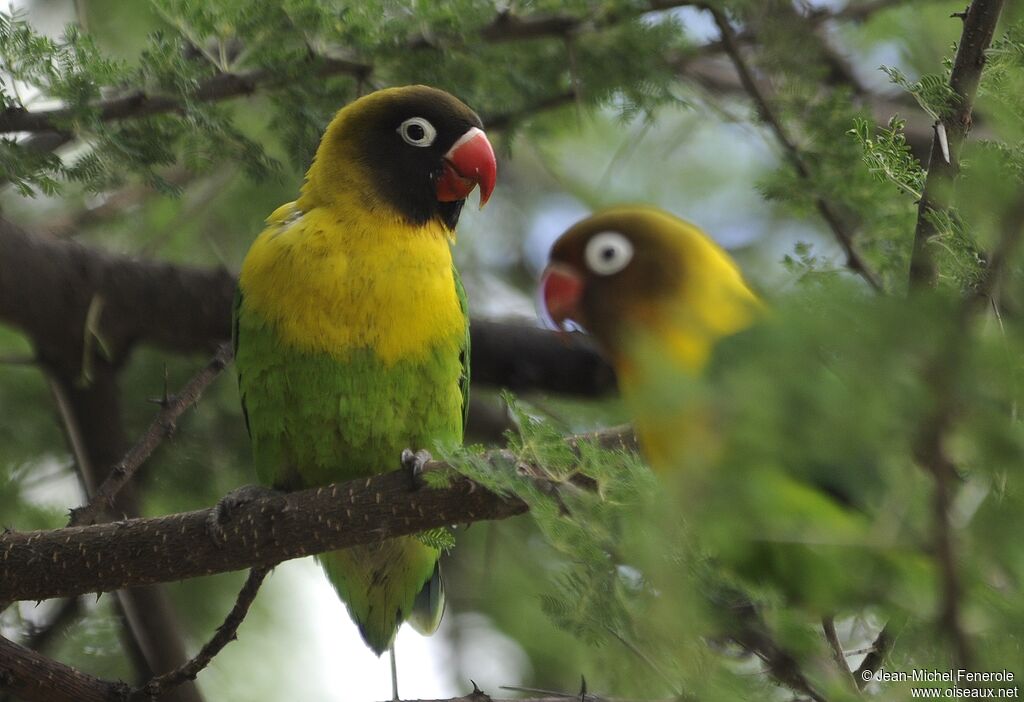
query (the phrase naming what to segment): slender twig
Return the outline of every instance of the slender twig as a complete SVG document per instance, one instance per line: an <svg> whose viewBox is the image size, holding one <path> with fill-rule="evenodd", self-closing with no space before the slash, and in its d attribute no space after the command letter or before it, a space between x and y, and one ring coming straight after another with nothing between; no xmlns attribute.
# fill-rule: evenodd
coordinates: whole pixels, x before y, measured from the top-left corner
<svg viewBox="0 0 1024 702"><path fill-rule="evenodd" d="M606 624L604 627L608 633L620 643L643 663L663 681L670 689L675 690L678 685L678 681L675 681L664 672L656 662L636 645L611 626Z"/></svg>
<svg viewBox="0 0 1024 702"><path fill-rule="evenodd" d="M882 668L886 658L893 645L895 638L893 634L894 624L890 621L879 631L863 661L854 673L854 679L859 689L864 689L875 673Z"/></svg>
<svg viewBox="0 0 1024 702"><path fill-rule="evenodd" d="M116 461L127 444L121 418L115 367L102 358L95 358L92 380L88 387L80 387L67 375L55 375L80 432L89 462L78 464L79 469L89 473L81 475L87 496L91 496L105 471ZM187 659L179 622L176 618L161 588L133 588L118 591L113 605L122 625L122 637L127 658L131 661L139 680L147 679L159 671L172 669ZM119 513L134 517L140 513L137 493L123 492L115 505ZM194 684L180 687L174 697L182 701L201 702L202 698ZM94 556L102 560L107 554L99 553Z"/></svg>
<svg viewBox="0 0 1024 702"><path fill-rule="evenodd" d="M707 6L720 32L722 44L737 72L744 88L754 102L760 117L775 135L787 158L802 180L813 188L813 175L796 143L792 140L781 120L772 107L765 92L758 83L742 54L733 28L726 16L717 7ZM831 230L847 256L846 266L861 276L875 291L883 291L882 285L877 275L860 255L854 244L854 234L829 202L820 196L814 196L816 208Z"/></svg>
<svg viewBox="0 0 1024 702"><path fill-rule="evenodd" d="M478 33L479 38L489 43L524 41L545 38L560 38L585 30L599 30L635 18L644 13L703 4L692 0L651 0L647 5L640 5L627 12L610 12L597 17L561 14L520 17L506 11L498 14L491 22L482 26ZM279 73L265 69L240 73L220 72L202 81L189 101L214 102L250 95L261 90L272 89L283 85ZM98 103L92 107L103 121L127 119L184 110L184 102L176 98L150 94L140 90ZM66 141L67 133L62 126L73 114L67 108L33 111L16 108L9 108L0 113L0 132L32 132L58 135L59 143ZM336 75L348 75L364 82L375 68L371 63L320 56L310 58L311 68L320 79ZM835 20L861 21L872 14L904 0L877 0L861 4L852 3L837 11L823 10L810 14L808 19L814 23ZM407 49L412 50L435 47L435 42L425 37L411 39ZM716 43L710 50L716 50L721 47ZM49 150L57 146L47 145L44 149Z"/></svg>
<svg viewBox="0 0 1024 702"><path fill-rule="evenodd" d="M963 20L963 31L948 83L956 96L955 102L942 116L941 124L945 130L937 130L932 142L927 175L919 205L909 274L911 286L915 287L935 285L938 272L929 243L938 232L936 216L950 208L953 198L953 185L960 168L960 153L972 124L973 105L985 60L985 53L991 42L1003 5L1003 0L974 0L966 11ZM944 131L948 148L948 160L943 147L942 131Z"/></svg>
<svg viewBox="0 0 1024 702"><path fill-rule="evenodd" d="M180 392L162 401L162 408L145 433L110 472L103 482L94 492L87 505L72 510L68 526L76 526L94 523L101 513L112 506L114 497L163 441L173 433L178 419L188 408L195 404L209 385L215 380L230 361L232 353L229 345L224 344L204 368L189 380Z"/></svg>
<svg viewBox="0 0 1024 702"><path fill-rule="evenodd" d="M972 661L972 652L968 634L963 625L961 600L964 589L958 568L954 530L950 515L953 499L952 492L958 480L957 470L945 447L945 439L952 430L956 412L956 399L952 395L951 378L966 351L964 340L965 334L949 344L927 370L927 380L936 390L936 409L923 426L915 450L916 462L933 477L932 526L935 555L941 574L940 621L943 631L950 637L956 662L960 668L968 669ZM984 302L995 295L1004 271L1024 234L1024 200L1018 198L1003 216L1001 236L989 258L989 264L974 296L969 297L960 308L957 327L966 331L975 315L987 308Z"/></svg>
<svg viewBox="0 0 1024 702"><path fill-rule="evenodd" d="M909 5L913 3L906 0L869 0L865 2L850 1L842 8L836 11L832 11L824 9L818 9L811 13L810 17L818 21L831 19L840 20L846 20L854 22L863 22L879 12L903 5ZM941 2L943 0L927 0L933 3Z"/></svg>
<svg viewBox="0 0 1024 702"><path fill-rule="evenodd" d="M829 646L832 657L841 675L847 682L851 684L854 691L859 691L856 680L852 677L852 673L846 660L846 655L844 651L835 626L835 622L833 616L827 616L822 618L822 629L826 640Z"/></svg>
<svg viewBox="0 0 1024 702"><path fill-rule="evenodd" d="M957 480L957 469L946 451L945 440L952 428L955 412L955 403L949 377L960 362L964 352L963 343L954 341L943 354L929 365L925 380L936 389L935 396L936 408L923 424L914 451L916 463L933 478L932 514L932 542L940 576L940 626L952 643L954 659L960 669L970 669L972 657L968 635L963 625L961 600L963 588L957 564L956 545L950 516L953 487Z"/></svg>
<svg viewBox="0 0 1024 702"><path fill-rule="evenodd" d="M49 378L49 385L67 442L70 448L81 479L85 484L86 491L91 491L94 486L88 485L88 477L95 474L91 468L91 464L81 430L74 412L62 385L55 378Z"/></svg>
<svg viewBox="0 0 1024 702"><path fill-rule="evenodd" d="M778 682L816 702L826 702L826 698L810 684L796 658L775 640L756 607L750 601L743 601L733 605L736 618L734 626L738 629L729 635L736 643L762 660L766 664L768 674Z"/></svg>
<svg viewBox="0 0 1024 702"><path fill-rule="evenodd" d="M585 678L581 677L581 689L577 692L562 692L540 688L510 685L502 685L499 689L536 695L541 697L517 698L514 702L565 702L569 701L582 702L640 702L636 700L629 701L619 698L612 698L588 692ZM491 697L478 688L474 682L474 691L470 695L452 700L415 701L419 702L461 702L465 701L478 702L513 702L509 700L501 700ZM681 697L672 698L672 702L680 702ZM686 696L687 701L694 698ZM661 702L669 702L667 699Z"/></svg>
<svg viewBox="0 0 1024 702"><path fill-rule="evenodd" d="M260 69L244 73L218 73L202 81L190 98L190 102L216 102L252 94L261 89L273 88L284 84L279 74L271 70ZM151 94L141 89L116 98L112 98L92 106L101 121L114 121L184 111L185 101L176 97ZM66 123L74 116L74 112L68 108L33 111L12 107L0 112L0 132L64 132ZM337 75L364 76L372 70L371 66L353 61L316 56L311 62L311 69L319 79Z"/></svg>
<svg viewBox="0 0 1024 702"><path fill-rule="evenodd" d="M540 113L557 109L574 103L577 98L576 93L570 90L534 102L517 110L491 115L484 115L482 119L488 130L501 130L513 126L527 118L532 117Z"/></svg>
<svg viewBox="0 0 1024 702"><path fill-rule="evenodd" d="M227 644L236 638L236 634L270 569L269 567L257 567L250 570L249 574L236 599L234 606L213 636L194 657L174 671L155 677L133 691L130 699L138 701L157 698L167 693L188 680L194 680L197 676Z"/></svg>
<svg viewBox="0 0 1024 702"><path fill-rule="evenodd" d="M492 43L559 37L589 28L597 30L634 19L645 12L666 10L695 3L691 0L654 0L629 12L607 13L597 18L570 14L519 17L508 12L499 13L492 22L481 27L478 33L479 39ZM188 102L214 102L250 95L262 89L271 89L285 84L278 72L261 69L242 73L219 72L199 83ZM186 110L185 101L176 97L157 95L140 90L92 105L100 121L115 121ZM0 132L63 132L65 126L74 116L74 111L67 108L33 111L15 107L0 111ZM310 58L310 68L320 79L336 75L346 75L365 80L374 70L372 63L320 56ZM432 48L435 42L421 37L410 40L407 50Z"/></svg>
<svg viewBox="0 0 1024 702"><path fill-rule="evenodd" d="M81 598L72 597L57 603L56 611L47 622L31 630L25 640L24 645L31 650L42 651L74 621L82 612L82 605Z"/></svg>
<svg viewBox="0 0 1024 702"><path fill-rule="evenodd" d="M1014 197L1011 205L1001 219L1000 226L1001 230L1000 237L991 253L987 256L987 263L984 276L974 291L974 301L983 306L989 302L995 303L1004 274L1024 236L1024 192L1019 192ZM965 313L972 314L976 311L969 304L965 309Z"/></svg>

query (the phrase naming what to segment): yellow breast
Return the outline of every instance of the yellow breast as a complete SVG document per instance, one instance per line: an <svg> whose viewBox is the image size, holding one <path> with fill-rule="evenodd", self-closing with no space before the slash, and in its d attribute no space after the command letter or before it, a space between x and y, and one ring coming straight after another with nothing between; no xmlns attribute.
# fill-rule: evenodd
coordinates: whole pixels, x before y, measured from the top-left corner
<svg viewBox="0 0 1024 702"><path fill-rule="evenodd" d="M415 228L396 218L376 216L361 209L316 207L303 214L292 202L276 210L268 220L268 226L252 245L239 276L246 310L264 317L285 343L306 351L323 352L343 359L351 349L370 348L386 363L425 356L440 343L458 345L466 326L456 292L448 232L439 222Z"/></svg>

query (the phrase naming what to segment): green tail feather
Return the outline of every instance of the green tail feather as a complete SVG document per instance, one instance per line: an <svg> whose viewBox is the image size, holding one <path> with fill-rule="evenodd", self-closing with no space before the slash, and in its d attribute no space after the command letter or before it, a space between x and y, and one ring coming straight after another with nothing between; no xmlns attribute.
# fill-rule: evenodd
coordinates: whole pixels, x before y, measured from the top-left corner
<svg viewBox="0 0 1024 702"><path fill-rule="evenodd" d="M416 596L408 621L418 632L424 635L430 635L436 631L444 614L446 603L446 597L440 562L437 562L431 577Z"/></svg>
<svg viewBox="0 0 1024 702"><path fill-rule="evenodd" d="M389 648L402 622L415 615L417 601L422 591L430 591L435 578L440 576L437 566L438 551L425 545L415 537L402 537L375 544L355 547L320 555L318 559L358 627L367 645L379 656ZM443 588L439 605L443 610ZM439 621L439 611L435 618Z"/></svg>

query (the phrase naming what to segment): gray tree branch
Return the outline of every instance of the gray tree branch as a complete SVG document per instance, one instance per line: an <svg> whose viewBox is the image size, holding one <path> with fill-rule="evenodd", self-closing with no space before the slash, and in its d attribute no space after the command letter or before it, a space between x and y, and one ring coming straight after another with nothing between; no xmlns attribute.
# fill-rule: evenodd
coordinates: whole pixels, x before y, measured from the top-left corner
<svg viewBox="0 0 1024 702"><path fill-rule="evenodd" d="M139 342L181 353L211 353L229 338L235 278L225 269L204 269L140 260L102 252L71 241L32 236L11 223L0 219L0 321L23 331L34 342L40 362L72 379L86 374L98 353L117 368ZM566 335L523 325L475 319L471 327L473 381L516 390L533 388L593 396L608 393L616 387L613 370L583 335Z"/></svg>
<svg viewBox="0 0 1024 702"><path fill-rule="evenodd" d="M525 512L528 506L517 498L497 495L454 473L448 488L436 489L414 486L408 472L402 470L358 480L255 500L232 510L231 517L217 540L211 538L210 526L217 518L212 508L185 513L46 531L23 532L9 531L0 536L0 601L48 599L172 581L259 566L272 566L285 560L419 532L452 524L504 518ZM486 455L496 470L515 468L524 478L552 490L562 487L530 473L536 468L516 461L508 452L499 450ZM571 446L590 438L609 448L634 449L635 443L629 428L619 428L569 439ZM448 470L451 466L437 461L428 464L428 470Z"/></svg>

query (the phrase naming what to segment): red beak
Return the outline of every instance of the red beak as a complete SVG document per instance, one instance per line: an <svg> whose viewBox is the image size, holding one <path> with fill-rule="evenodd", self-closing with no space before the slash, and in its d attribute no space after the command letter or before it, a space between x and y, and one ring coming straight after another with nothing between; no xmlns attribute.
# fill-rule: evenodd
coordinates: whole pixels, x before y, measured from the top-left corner
<svg viewBox="0 0 1024 702"><path fill-rule="evenodd" d="M496 181L496 159L491 145L483 131L479 128L473 127L460 137L445 155L443 170L436 186L437 201L448 202L466 199L476 185L480 185L480 208L486 203L494 189Z"/></svg>
<svg viewBox="0 0 1024 702"><path fill-rule="evenodd" d="M582 298L584 287L583 281L573 268L557 263L551 263L545 270L542 277L541 286L544 304L548 315L556 326L560 329L564 328L564 322L570 319L581 324L585 324L585 320L581 319L579 305Z"/></svg>

